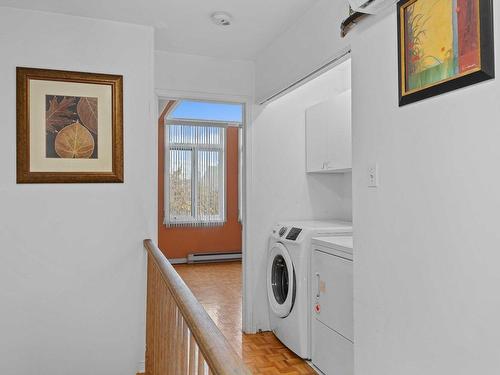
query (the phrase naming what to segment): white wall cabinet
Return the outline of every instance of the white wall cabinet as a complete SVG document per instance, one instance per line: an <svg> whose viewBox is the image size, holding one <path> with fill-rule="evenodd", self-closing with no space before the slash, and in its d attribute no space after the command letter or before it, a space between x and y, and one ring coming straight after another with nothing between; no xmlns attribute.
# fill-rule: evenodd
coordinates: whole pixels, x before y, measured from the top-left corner
<svg viewBox="0 0 500 375"><path fill-rule="evenodd" d="M337 95L332 99L318 104L307 109L306 112L306 171L309 173L342 173L351 171L352 165L351 117L351 89Z"/></svg>

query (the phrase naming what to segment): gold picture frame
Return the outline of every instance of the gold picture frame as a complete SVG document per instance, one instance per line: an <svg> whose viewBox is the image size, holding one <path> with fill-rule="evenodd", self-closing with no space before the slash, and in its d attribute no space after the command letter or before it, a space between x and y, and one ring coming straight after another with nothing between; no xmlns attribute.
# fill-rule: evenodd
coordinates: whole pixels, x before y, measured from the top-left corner
<svg viewBox="0 0 500 375"><path fill-rule="evenodd" d="M123 183L123 76L115 75L18 67L17 72L17 183Z"/></svg>

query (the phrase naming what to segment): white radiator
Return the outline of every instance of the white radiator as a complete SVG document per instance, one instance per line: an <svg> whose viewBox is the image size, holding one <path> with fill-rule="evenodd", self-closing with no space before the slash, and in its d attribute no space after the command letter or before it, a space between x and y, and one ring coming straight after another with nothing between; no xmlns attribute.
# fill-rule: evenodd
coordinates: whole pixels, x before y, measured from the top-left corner
<svg viewBox="0 0 500 375"><path fill-rule="evenodd" d="M242 252L205 252L207 253L202 253L188 254L187 263L197 263L218 262L233 261L237 261L242 259Z"/></svg>

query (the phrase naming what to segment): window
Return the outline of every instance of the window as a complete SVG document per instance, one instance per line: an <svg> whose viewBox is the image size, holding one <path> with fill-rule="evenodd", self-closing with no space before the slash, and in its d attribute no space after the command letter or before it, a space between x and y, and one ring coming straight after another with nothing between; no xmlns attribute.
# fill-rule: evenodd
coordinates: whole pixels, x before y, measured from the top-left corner
<svg viewBox="0 0 500 375"><path fill-rule="evenodd" d="M189 120L194 119L208 121L222 122L241 125L243 120L243 108L242 104L231 103L209 102L187 100L183 100L178 102L173 112L169 117L170 118Z"/></svg>
<svg viewBox="0 0 500 375"><path fill-rule="evenodd" d="M168 225L221 225L226 221L225 204L225 127L209 126L205 122L201 123L194 120L183 120L169 119L167 123L167 134L166 150L168 173L167 189L168 199L165 222Z"/></svg>

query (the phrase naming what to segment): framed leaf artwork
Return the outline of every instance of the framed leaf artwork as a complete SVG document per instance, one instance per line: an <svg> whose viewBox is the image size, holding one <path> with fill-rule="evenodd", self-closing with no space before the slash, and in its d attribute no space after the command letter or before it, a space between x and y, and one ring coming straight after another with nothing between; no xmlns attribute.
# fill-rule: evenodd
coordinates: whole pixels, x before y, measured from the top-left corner
<svg viewBox="0 0 500 375"><path fill-rule="evenodd" d="M123 182L123 125L122 114L123 76L28 68L17 67L17 183L92 183Z"/></svg>
<svg viewBox="0 0 500 375"><path fill-rule="evenodd" d="M494 52L493 0L403 0L398 3L399 90L399 106L404 105L493 78L495 77Z"/></svg>

